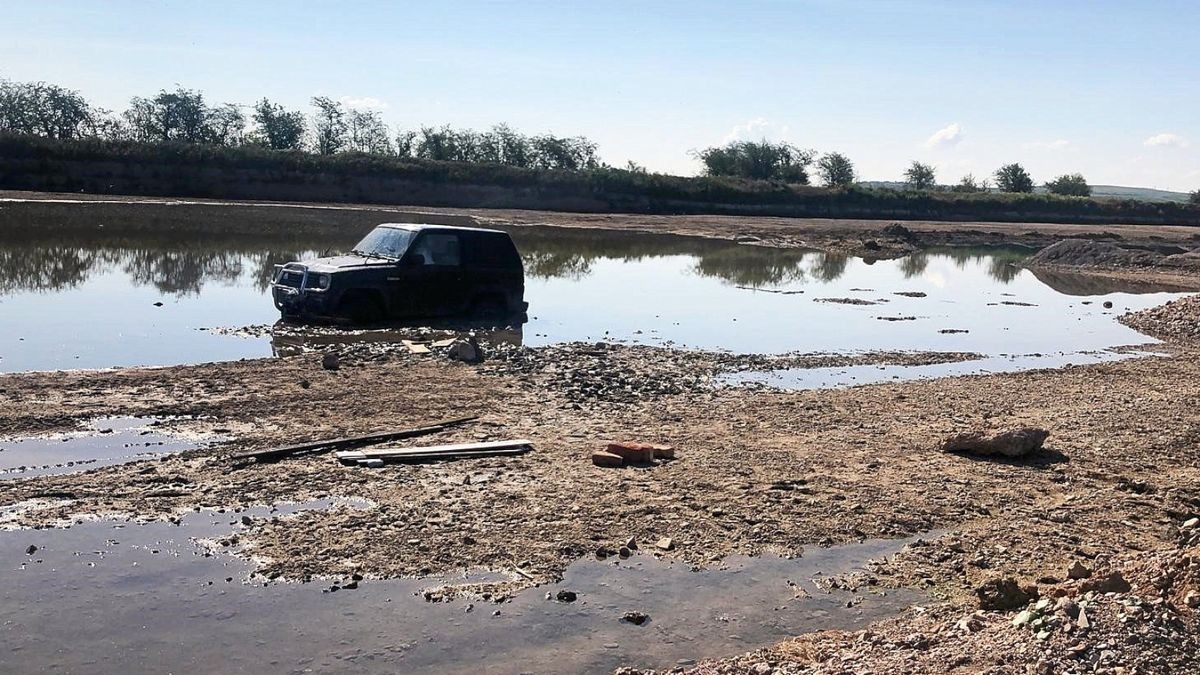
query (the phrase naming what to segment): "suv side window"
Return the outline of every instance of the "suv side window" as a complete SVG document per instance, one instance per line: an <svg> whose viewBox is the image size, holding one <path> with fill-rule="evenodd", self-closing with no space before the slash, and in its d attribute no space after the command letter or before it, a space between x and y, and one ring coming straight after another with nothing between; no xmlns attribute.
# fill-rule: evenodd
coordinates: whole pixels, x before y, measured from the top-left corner
<svg viewBox="0 0 1200 675"><path fill-rule="evenodd" d="M459 266L461 257L459 237L455 234L435 233L424 233L412 251L412 256L419 256L425 266Z"/></svg>

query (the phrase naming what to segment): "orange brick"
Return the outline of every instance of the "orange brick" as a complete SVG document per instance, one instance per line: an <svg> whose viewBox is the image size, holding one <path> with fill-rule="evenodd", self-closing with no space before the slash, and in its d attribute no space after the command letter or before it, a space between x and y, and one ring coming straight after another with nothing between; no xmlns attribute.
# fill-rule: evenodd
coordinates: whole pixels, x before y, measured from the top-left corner
<svg viewBox="0 0 1200 675"><path fill-rule="evenodd" d="M632 442L623 442L619 443L610 443L607 447L607 452L622 457L626 462L631 463L645 464L653 462L654 456L654 450L653 446L647 444Z"/></svg>
<svg viewBox="0 0 1200 675"><path fill-rule="evenodd" d="M607 467L620 467L624 465L624 459L619 455L607 452L598 451L592 453L591 458L593 465Z"/></svg>

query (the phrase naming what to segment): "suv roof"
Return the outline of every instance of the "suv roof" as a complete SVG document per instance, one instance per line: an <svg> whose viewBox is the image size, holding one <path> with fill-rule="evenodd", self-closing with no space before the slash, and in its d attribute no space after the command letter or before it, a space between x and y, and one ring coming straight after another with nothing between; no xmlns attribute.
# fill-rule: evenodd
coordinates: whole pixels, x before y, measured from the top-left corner
<svg viewBox="0 0 1200 675"><path fill-rule="evenodd" d="M508 235L508 233L500 230L472 227L430 224L382 223L376 227L384 227L392 229L402 229L416 232L429 229L457 231L477 232Z"/></svg>

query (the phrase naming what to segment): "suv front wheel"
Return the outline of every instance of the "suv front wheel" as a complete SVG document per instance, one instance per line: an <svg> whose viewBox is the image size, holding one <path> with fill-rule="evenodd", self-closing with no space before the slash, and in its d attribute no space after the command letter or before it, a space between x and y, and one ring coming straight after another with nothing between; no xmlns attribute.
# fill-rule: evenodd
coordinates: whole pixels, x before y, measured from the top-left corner
<svg viewBox="0 0 1200 675"><path fill-rule="evenodd" d="M350 294L340 303L338 312L339 316L350 321L355 324L368 324L380 321L384 314L383 309L378 300L366 294Z"/></svg>

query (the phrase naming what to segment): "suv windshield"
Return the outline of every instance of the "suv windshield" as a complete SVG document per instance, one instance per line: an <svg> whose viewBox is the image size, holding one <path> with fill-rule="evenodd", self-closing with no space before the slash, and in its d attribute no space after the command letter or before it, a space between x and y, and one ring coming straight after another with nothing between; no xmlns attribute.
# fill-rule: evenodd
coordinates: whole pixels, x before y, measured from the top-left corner
<svg viewBox="0 0 1200 675"><path fill-rule="evenodd" d="M357 254L399 260L403 255L412 241L413 233L408 230L385 227L378 227L365 236L350 252Z"/></svg>

